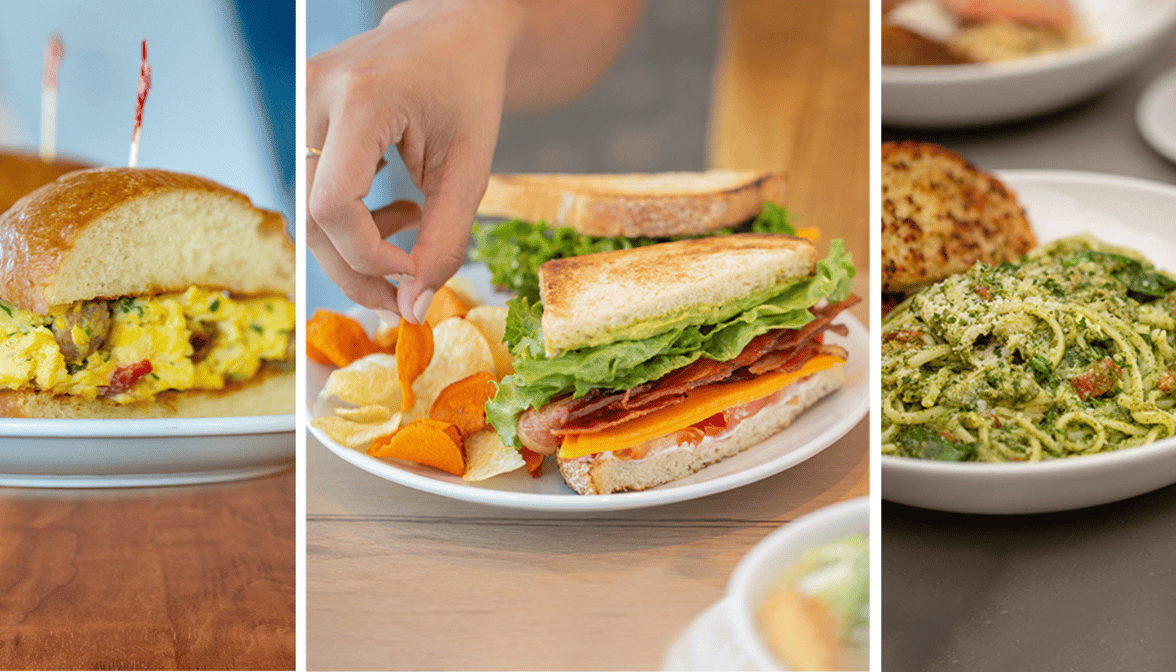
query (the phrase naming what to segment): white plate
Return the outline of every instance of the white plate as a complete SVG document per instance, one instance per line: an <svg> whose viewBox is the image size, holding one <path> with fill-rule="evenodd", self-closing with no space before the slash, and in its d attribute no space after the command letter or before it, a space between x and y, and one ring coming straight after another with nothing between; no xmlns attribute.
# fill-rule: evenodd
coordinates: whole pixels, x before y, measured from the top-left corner
<svg viewBox="0 0 1176 672"><path fill-rule="evenodd" d="M1136 122L1142 136L1155 150L1171 161L1176 162L1176 67L1159 76L1149 84L1140 98L1136 110Z"/></svg>
<svg viewBox="0 0 1176 672"><path fill-rule="evenodd" d="M936 66L885 66L881 68L881 110L883 123L916 126L948 127L1003 122L1057 109L1103 90L1141 64L1146 56L1165 39L1171 39L1171 29L1176 23L1176 0L1074 0L1094 38L1091 44L1044 56L1001 63Z"/></svg>
<svg viewBox="0 0 1176 672"><path fill-rule="evenodd" d="M951 463L881 455L882 498L905 504L954 512L992 514L1027 514L1073 509L1121 500L1176 483L1176 437L1148 445L1112 452L1033 463L1003 464L975 463ZM1159 268L1176 271L1176 248L1171 241L1176 230L1176 187L1138 179L1088 173L1059 171L998 171L1001 178L1016 191L1041 242L1079 233L1090 233L1106 242L1139 250Z"/></svg>
<svg viewBox="0 0 1176 672"><path fill-rule="evenodd" d="M863 497L823 508L782 526L766 537L748 552L736 567L728 584L726 595L696 618L669 648L662 662L662 670L702 671L707 670L779 670L784 668L775 661L755 626L755 612L770 586L811 547L837 541L853 533L869 533L870 499Z"/></svg>
<svg viewBox="0 0 1176 672"><path fill-rule="evenodd" d="M578 495L566 486L550 458L544 465L542 477L535 479L522 470L474 483L426 466L381 460L336 443L316 428L308 428L331 451L359 468L390 481L454 499L513 508L555 511L602 511L639 508L693 499L739 487L781 472L819 453L849 431L868 411L868 335L861 323L845 312L839 320L850 328L845 338L829 334L826 341L846 347L850 354L843 386L798 417L791 426L761 444L678 481L644 491L592 496ZM316 400L332 368L312 362L308 363L307 406L313 418L316 412ZM489 273L483 264L468 264L458 274L470 278L484 298L490 291ZM368 310L353 312L370 331L376 324L376 317ZM498 293L490 303L499 303L503 297Z"/></svg>
<svg viewBox="0 0 1176 672"><path fill-rule="evenodd" d="M217 482L260 476L285 469L293 463L295 448L295 415L218 418L146 419L128 420L64 420L0 419L0 486L43 487L115 487L172 485Z"/></svg>

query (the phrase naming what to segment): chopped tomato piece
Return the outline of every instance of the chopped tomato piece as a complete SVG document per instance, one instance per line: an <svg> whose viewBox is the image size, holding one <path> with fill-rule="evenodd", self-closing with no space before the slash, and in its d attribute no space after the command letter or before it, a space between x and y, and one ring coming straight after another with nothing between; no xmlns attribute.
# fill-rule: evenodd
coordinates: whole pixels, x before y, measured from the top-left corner
<svg viewBox="0 0 1176 672"><path fill-rule="evenodd" d="M1120 368L1109 357L1092 364L1086 371L1070 380L1071 385L1082 399L1098 397L1110 391L1115 385L1121 372Z"/></svg>
<svg viewBox="0 0 1176 672"><path fill-rule="evenodd" d="M148 358L130 365L116 368L111 377L110 383L105 392L107 396L115 395L124 393L131 389L140 378L152 372L152 366Z"/></svg>

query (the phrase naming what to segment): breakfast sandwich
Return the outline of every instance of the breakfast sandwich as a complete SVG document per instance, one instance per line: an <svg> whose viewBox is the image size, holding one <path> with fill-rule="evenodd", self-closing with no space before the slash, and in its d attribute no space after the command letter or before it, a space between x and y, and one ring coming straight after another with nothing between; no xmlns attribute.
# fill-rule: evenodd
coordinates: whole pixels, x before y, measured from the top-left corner
<svg viewBox="0 0 1176 672"><path fill-rule="evenodd" d="M514 357L514 374L502 379L495 397L487 405L487 417L506 446L521 446L540 454L556 454L563 479L579 494L597 494L643 489L678 479L760 442L787 426L799 413L841 385L847 351L822 341L825 331L846 334L845 326L831 324L839 312L858 300L850 295L854 267L840 240L832 241L830 254L819 262L811 240L775 234L734 234L547 261L539 269L541 303L518 297L511 302L504 339Z"/></svg>
<svg viewBox="0 0 1176 672"><path fill-rule="evenodd" d="M292 298L295 280L293 247L280 214L255 208L246 196L202 177L154 169L100 168L70 173L25 196L0 217L0 417L192 417L281 414L294 411L293 335L295 314Z"/></svg>

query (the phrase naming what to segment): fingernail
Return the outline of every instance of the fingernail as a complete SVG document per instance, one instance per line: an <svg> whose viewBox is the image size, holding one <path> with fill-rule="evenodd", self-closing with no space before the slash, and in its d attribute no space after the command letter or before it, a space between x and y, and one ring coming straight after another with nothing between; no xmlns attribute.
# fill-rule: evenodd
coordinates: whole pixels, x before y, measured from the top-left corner
<svg viewBox="0 0 1176 672"><path fill-rule="evenodd" d="M383 309L374 309L373 311L379 318L384 325L396 327L400 321L400 314L393 310Z"/></svg>
<svg viewBox="0 0 1176 672"><path fill-rule="evenodd" d="M398 273L385 276L385 279L391 282L395 282L399 284L405 284L412 281L415 277L411 275L403 273Z"/></svg>
<svg viewBox="0 0 1176 672"><path fill-rule="evenodd" d="M425 289L417 298L413 307L413 312L419 323L424 324L434 293L433 290Z"/></svg>

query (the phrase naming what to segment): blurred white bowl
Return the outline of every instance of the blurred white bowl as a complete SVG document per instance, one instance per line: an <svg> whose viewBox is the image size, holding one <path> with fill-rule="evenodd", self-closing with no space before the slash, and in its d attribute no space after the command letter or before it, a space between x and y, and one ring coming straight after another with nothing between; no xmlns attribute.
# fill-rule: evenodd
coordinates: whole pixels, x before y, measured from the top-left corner
<svg viewBox="0 0 1176 672"><path fill-rule="evenodd" d="M1136 68L1166 38L1171 39L1176 21L1176 0L1074 0L1093 38L1092 44L1044 56L1001 63L937 66L882 66L881 71L881 110L883 123L935 127L965 126L1009 121L1056 109L1101 91Z"/></svg>
<svg viewBox="0 0 1176 672"><path fill-rule="evenodd" d="M728 586L732 623L736 638L746 643L751 658L762 670L781 669L770 651L757 625L757 613L769 590L790 567L801 561L806 551L812 547L837 541L853 533L869 534L869 498L859 498L821 509L780 528L761 541L743 558L733 573Z"/></svg>
<svg viewBox="0 0 1176 672"><path fill-rule="evenodd" d="M815 546L840 540L853 533L869 534L870 521L869 497L862 497L823 508L782 526L763 539L744 556L733 572L724 597L695 620L682 634L669 650L663 664L662 670L784 670L770 652L756 624L756 614L768 591L790 567L800 561L807 550Z"/></svg>

